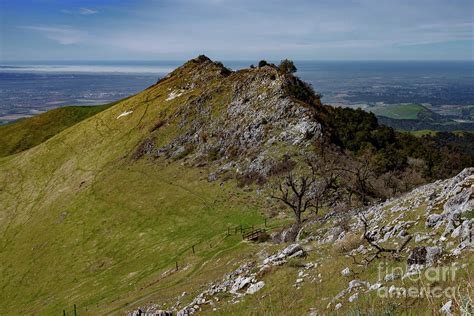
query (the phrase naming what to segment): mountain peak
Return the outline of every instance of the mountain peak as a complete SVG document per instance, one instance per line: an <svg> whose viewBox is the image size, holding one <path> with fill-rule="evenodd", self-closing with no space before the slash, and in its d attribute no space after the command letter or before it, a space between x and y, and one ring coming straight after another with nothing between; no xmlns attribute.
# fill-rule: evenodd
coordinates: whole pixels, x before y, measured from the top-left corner
<svg viewBox="0 0 474 316"><path fill-rule="evenodd" d="M173 107L173 112L166 119L166 124L175 126L180 130L166 142L159 141L163 126L152 131L138 148L133 157L140 158L145 154L152 157L183 160L187 164L198 166L208 165L219 174L230 168L241 173L250 173L267 174L273 165L270 161L279 161L282 155L294 146L305 148L322 136L322 126L315 117L314 111L320 103L319 97L312 91L311 87L293 75L281 73L276 66L268 66L231 71L222 64L202 55L187 62L158 83L155 88L166 93L165 102Z"/></svg>

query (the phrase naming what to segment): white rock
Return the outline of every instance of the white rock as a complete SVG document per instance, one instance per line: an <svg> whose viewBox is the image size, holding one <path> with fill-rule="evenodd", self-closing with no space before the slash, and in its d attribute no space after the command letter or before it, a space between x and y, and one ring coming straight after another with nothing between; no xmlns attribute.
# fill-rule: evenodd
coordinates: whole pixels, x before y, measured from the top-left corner
<svg viewBox="0 0 474 316"><path fill-rule="evenodd" d="M238 276L234 282L230 291L231 293L235 293L239 290L243 288L251 282L251 278L249 277L242 277Z"/></svg>
<svg viewBox="0 0 474 316"><path fill-rule="evenodd" d="M386 282L393 281L400 278L400 275L395 273L390 273L392 274L387 274L384 278L384 279Z"/></svg>
<svg viewBox="0 0 474 316"><path fill-rule="evenodd" d="M254 284L253 284L248 288L246 293L249 294L253 294L262 289L265 285L264 281L260 281Z"/></svg>
<svg viewBox="0 0 474 316"><path fill-rule="evenodd" d="M117 116L117 120L118 119L125 116L126 116L130 114L134 112L131 110L130 111L126 111Z"/></svg>
<svg viewBox="0 0 474 316"><path fill-rule="evenodd" d="M353 294L353 295L349 297L348 301L351 302L353 302L357 300L358 298L358 293L357 293Z"/></svg>
<svg viewBox="0 0 474 316"><path fill-rule="evenodd" d="M345 276L349 276L351 273L350 269L351 268L347 267L341 271L341 275Z"/></svg>
<svg viewBox="0 0 474 316"><path fill-rule="evenodd" d="M451 309L452 305L452 300L450 300L444 304L439 311L441 313L448 316L452 315Z"/></svg>
<svg viewBox="0 0 474 316"><path fill-rule="evenodd" d="M302 257L304 256L304 251L302 250L298 250L298 251L289 256L289 258Z"/></svg>
<svg viewBox="0 0 474 316"><path fill-rule="evenodd" d="M380 283L374 283L376 284L372 284L369 288L369 290L376 290L382 287L382 284Z"/></svg>

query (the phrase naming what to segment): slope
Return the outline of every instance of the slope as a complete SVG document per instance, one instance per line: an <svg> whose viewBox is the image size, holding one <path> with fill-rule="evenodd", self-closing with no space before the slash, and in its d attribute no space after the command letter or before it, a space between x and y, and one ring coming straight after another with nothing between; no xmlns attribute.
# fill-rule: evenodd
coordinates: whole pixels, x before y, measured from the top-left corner
<svg viewBox="0 0 474 316"><path fill-rule="evenodd" d="M107 104L95 106L70 106L54 109L30 118L21 119L17 121L4 125L0 125L0 157L6 156L20 152L35 146L43 142L67 128L116 104L121 101L119 101Z"/></svg>
<svg viewBox="0 0 474 316"><path fill-rule="evenodd" d="M177 291L174 297L167 297L165 288L151 300L152 304L142 304L140 309L150 315L164 310L182 315L192 314L245 315L382 315L471 315L474 310L472 279L474 269L472 227L474 220L474 195L471 188L474 184L474 168L468 168L452 178L422 186L398 198L379 203L367 208L342 212L333 209L320 217L306 221L295 244L275 246L269 243L257 244L224 273L219 276L208 275L207 285L191 292L192 287L180 288L184 295ZM128 315L137 315L137 307Z"/></svg>

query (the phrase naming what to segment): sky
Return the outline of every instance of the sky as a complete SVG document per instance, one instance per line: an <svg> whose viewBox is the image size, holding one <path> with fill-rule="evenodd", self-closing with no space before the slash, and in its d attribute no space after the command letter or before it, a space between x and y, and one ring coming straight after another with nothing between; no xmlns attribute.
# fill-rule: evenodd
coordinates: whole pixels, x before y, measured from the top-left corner
<svg viewBox="0 0 474 316"><path fill-rule="evenodd" d="M474 0L289 0L147 0L0 0L0 60L185 60L203 53L217 60L255 60L259 59L278 60L284 58L299 60L472 60L474 53Z"/></svg>

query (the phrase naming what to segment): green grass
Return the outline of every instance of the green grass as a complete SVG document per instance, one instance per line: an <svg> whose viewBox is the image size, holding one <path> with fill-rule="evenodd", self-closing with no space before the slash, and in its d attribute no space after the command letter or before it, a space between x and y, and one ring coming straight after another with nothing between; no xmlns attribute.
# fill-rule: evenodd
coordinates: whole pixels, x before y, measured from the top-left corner
<svg viewBox="0 0 474 316"><path fill-rule="evenodd" d="M417 137L420 137L428 135L433 136L434 136L438 133L437 131L429 130L419 130L417 131L409 131L409 133Z"/></svg>
<svg viewBox="0 0 474 316"><path fill-rule="evenodd" d="M418 118L418 113L426 108L421 105L417 104L399 104L397 105L384 105L384 106L368 108L368 110L378 116L382 116L394 119L412 119L414 120Z"/></svg>
<svg viewBox="0 0 474 316"><path fill-rule="evenodd" d="M71 127L79 122L92 116L112 106L120 101L103 105L93 106L69 106L51 110L33 117L21 119L5 125L0 125L0 157L11 155L31 148L41 143L59 133L65 129Z"/></svg>

